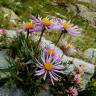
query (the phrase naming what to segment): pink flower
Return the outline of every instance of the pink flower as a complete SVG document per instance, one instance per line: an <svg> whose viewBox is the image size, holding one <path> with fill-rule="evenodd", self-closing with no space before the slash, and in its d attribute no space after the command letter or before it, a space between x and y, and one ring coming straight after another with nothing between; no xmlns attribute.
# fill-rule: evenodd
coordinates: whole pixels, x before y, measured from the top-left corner
<svg viewBox="0 0 96 96"><path fill-rule="evenodd" d="M40 63L37 59L37 63L38 71L37 70L35 75L38 76L42 76L44 80L49 77L50 77L50 79L53 85L54 85L54 81L58 81L60 76L59 77L58 73L61 74L59 73L64 74L64 70L63 72L64 67L65 66L61 65L61 62L60 58L59 60L54 58L50 55L43 52L43 54L41 58L42 59L42 63Z"/></svg>
<svg viewBox="0 0 96 96"><path fill-rule="evenodd" d="M73 80L75 84L79 85L81 81L81 74L75 74L74 76L74 80Z"/></svg>
<svg viewBox="0 0 96 96"><path fill-rule="evenodd" d="M0 35L1 35L5 34L5 30L4 29L0 29Z"/></svg>
<svg viewBox="0 0 96 96"><path fill-rule="evenodd" d="M71 87L67 90L68 96L77 96L78 95L78 91L77 91L76 87L72 87L74 86Z"/></svg>
<svg viewBox="0 0 96 96"><path fill-rule="evenodd" d="M78 65L80 66L76 66L75 73L78 74L83 74L83 70L84 72L83 67L85 66L82 65Z"/></svg>

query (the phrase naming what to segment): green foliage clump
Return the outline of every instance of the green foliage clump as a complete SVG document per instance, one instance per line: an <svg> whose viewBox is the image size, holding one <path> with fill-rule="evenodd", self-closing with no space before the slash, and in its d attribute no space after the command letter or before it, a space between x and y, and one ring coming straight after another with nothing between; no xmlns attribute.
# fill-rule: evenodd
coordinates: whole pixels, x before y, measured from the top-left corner
<svg viewBox="0 0 96 96"><path fill-rule="evenodd" d="M34 56L36 57L39 55L37 53L39 52L38 48L36 51L35 49L37 45L36 46L37 43L33 41L32 42L32 38L31 35L28 39L25 34L21 33L19 34L14 38L10 41L12 42L9 42L8 49L8 55L13 58L17 58L15 57L22 58L20 59L24 61L24 62L29 60L33 58Z"/></svg>
<svg viewBox="0 0 96 96"><path fill-rule="evenodd" d="M37 77L34 75L36 70L37 70L36 63L37 63L36 60L37 59L41 58L39 57L41 53L41 51L38 47L37 49L37 42L33 41L31 37L31 36L28 37L28 39L24 33L21 33L19 34L15 37L11 39L7 47L7 61L9 62L9 66L8 68L3 70L4 69L1 69L5 72L9 72L10 74L10 76L6 79L5 77L5 81L2 83L6 82L5 83L7 82L8 84L14 86L12 85L16 84L16 86L23 89L28 95L28 96L32 96L33 94L33 96L37 94L39 90L39 87L41 87L42 81L42 79ZM0 81L2 81L1 79Z"/></svg>

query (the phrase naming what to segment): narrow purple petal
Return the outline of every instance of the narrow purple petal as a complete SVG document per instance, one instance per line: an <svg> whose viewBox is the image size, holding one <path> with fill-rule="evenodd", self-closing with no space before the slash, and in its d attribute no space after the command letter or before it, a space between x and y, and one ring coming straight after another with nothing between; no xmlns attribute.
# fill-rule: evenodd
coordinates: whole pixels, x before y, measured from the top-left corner
<svg viewBox="0 0 96 96"><path fill-rule="evenodd" d="M80 36L82 34L80 32L75 30L76 29L69 28L67 29L66 29L70 35L75 36Z"/></svg>
<svg viewBox="0 0 96 96"><path fill-rule="evenodd" d="M33 20L37 20L35 16L34 17L33 15L29 17Z"/></svg>
<svg viewBox="0 0 96 96"><path fill-rule="evenodd" d="M43 78L45 80L46 79L47 71L46 71Z"/></svg>
<svg viewBox="0 0 96 96"><path fill-rule="evenodd" d="M51 77L50 73L49 71L50 79L51 81L54 86L54 82L52 76Z"/></svg>
<svg viewBox="0 0 96 96"><path fill-rule="evenodd" d="M49 72L51 78L52 78L56 81L58 81L58 78L51 73L53 72Z"/></svg>
<svg viewBox="0 0 96 96"><path fill-rule="evenodd" d="M44 74L45 72L45 70L43 69L35 72L37 73L35 75L39 76Z"/></svg>
<svg viewBox="0 0 96 96"><path fill-rule="evenodd" d="M62 77L58 75L54 72L51 73L55 76L56 76L59 81L58 76L59 78Z"/></svg>
<svg viewBox="0 0 96 96"><path fill-rule="evenodd" d="M64 71L61 71L54 69L54 72L60 73L64 74Z"/></svg>
<svg viewBox="0 0 96 96"><path fill-rule="evenodd" d="M59 65L55 66L54 64L54 69L61 70L59 69L64 69L64 66L63 65Z"/></svg>

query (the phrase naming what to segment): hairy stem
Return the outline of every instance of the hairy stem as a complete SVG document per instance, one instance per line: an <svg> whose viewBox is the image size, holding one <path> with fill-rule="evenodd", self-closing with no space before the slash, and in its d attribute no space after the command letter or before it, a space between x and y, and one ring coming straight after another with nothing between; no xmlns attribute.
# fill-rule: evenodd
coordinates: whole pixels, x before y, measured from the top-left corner
<svg viewBox="0 0 96 96"><path fill-rule="evenodd" d="M37 46L39 46L40 43L44 33L45 29L46 28L44 28L41 33Z"/></svg>
<svg viewBox="0 0 96 96"><path fill-rule="evenodd" d="M30 31L29 33L29 29L27 32L27 40L29 36Z"/></svg>
<svg viewBox="0 0 96 96"><path fill-rule="evenodd" d="M62 31L56 43L56 46L58 44L64 32Z"/></svg>

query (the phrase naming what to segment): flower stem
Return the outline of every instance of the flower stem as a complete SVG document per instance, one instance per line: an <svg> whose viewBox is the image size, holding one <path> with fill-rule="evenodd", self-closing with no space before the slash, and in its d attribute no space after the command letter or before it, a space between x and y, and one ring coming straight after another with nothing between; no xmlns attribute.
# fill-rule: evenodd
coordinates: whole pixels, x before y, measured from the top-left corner
<svg viewBox="0 0 96 96"><path fill-rule="evenodd" d="M30 31L29 33L29 29L27 32L27 40L29 36Z"/></svg>
<svg viewBox="0 0 96 96"><path fill-rule="evenodd" d="M44 33L45 29L46 28L44 28L41 33L37 46L39 46L40 43Z"/></svg>
<svg viewBox="0 0 96 96"><path fill-rule="evenodd" d="M64 32L62 31L56 43L56 46L58 44Z"/></svg>

